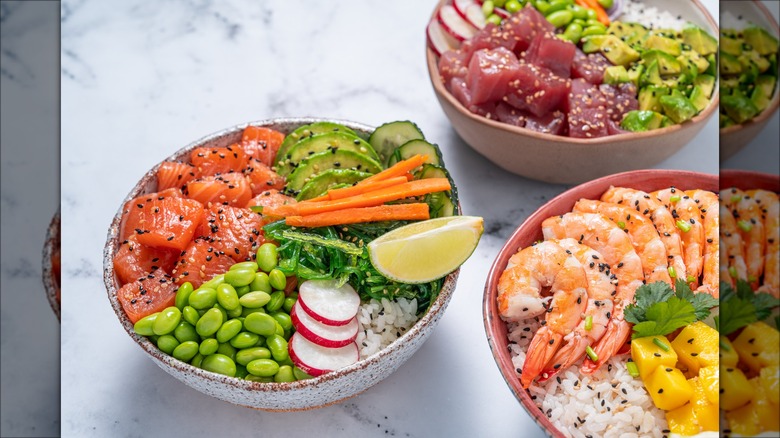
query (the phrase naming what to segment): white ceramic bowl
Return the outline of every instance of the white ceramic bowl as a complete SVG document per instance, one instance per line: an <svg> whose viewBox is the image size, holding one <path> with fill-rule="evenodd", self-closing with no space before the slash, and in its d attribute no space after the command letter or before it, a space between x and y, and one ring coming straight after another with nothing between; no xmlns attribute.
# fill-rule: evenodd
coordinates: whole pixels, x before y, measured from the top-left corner
<svg viewBox="0 0 780 438"><path fill-rule="evenodd" d="M119 230L122 206L129 200L142 194L156 191L156 166L147 172L123 200L110 226L104 250L104 281L112 308L126 332L158 366L187 385L201 392L234 404L268 411L293 411L317 408L336 403L361 393L390 375L416 352L433 331L447 307L456 285L459 269L448 275L438 296L424 316L409 330L386 348L348 367L311 379L287 383L269 383L253 382L209 372L178 360L162 352L151 342L133 331L133 325L124 312L116 296L119 284L114 272L112 260L119 246ZM174 160L188 157L194 148L203 146L214 147L227 146L240 140L243 130L248 124L241 124L207 136L186 146L165 159ZM308 118L289 118L258 121L249 124L274 129L286 134L300 126L319 121L328 121L342 124L367 137L374 129L366 125L345 121Z"/></svg>

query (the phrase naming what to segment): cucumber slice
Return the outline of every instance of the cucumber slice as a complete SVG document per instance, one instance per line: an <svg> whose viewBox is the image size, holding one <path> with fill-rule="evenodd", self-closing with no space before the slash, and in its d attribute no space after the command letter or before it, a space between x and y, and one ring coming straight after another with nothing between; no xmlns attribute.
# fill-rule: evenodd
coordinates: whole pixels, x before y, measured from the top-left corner
<svg viewBox="0 0 780 438"><path fill-rule="evenodd" d="M439 166L443 165L438 147L424 140L416 139L405 143L399 147L393 152L388 161L388 168L398 162L409 158L418 154L423 155L427 155L428 159L424 162Z"/></svg>
<svg viewBox="0 0 780 438"><path fill-rule="evenodd" d="M375 130L368 141L378 154L381 163L387 163L396 148L411 140L418 139L424 139L424 135L415 124L409 121L397 121L384 124Z"/></svg>
<svg viewBox="0 0 780 438"><path fill-rule="evenodd" d="M370 173L362 172L349 169L330 169L320 173L308 181L302 188L296 199L299 201L314 198L323 195L330 189L340 186L349 186L370 176Z"/></svg>
<svg viewBox="0 0 780 438"><path fill-rule="evenodd" d="M301 126L286 136L282 144L277 152L275 163L279 162L286 158L285 155L289 149L301 140L315 135L334 132L340 132L357 136L357 134L351 129L342 125L330 122L317 122L310 124Z"/></svg>
<svg viewBox="0 0 780 438"><path fill-rule="evenodd" d="M456 204L453 198L455 196L453 192L448 191L446 192L439 192L426 195L425 201L429 206L431 218L451 216L456 214ZM416 179L435 178L448 178L454 188L455 186L446 169L440 166L432 164L424 164L422 168L415 175Z"/></svg>
<svg viewBox="0 0 780 438"><path fill-rule="evenodd" d="M339 132L332 132L312 136L301 140L291 147L285 155L285 160L282 162L277 162L276 172L282 176L286 176L292 172L301 161L313 155L327 150L332 151L338 149L356 151L378 161L378 156L370 144L359 138L353 135Z"/></svg>
<svg viewBox="0 0 780 438"><path fill-rule="evenodd" d="M363 154L354 151L338 149L334 151L327 151L316 153L300 163L296 169L288 175L287 180L286 191L288 194L297 195L302 189L304 185L317 175L329 169L350 169L373 174L382 170L382 166L375 160Z"/></svg>

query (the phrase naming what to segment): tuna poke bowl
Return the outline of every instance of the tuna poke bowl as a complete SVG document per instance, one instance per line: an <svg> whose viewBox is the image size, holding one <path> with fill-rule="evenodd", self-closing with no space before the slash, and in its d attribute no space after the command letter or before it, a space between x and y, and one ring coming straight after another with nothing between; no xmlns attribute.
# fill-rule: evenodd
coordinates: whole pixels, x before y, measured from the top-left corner
<svg viewBox="0 0 780 438"><path fill-rule="evenodd" d="M438 99L458 134L472 147L503 168L525 176L551 182L580 182L618 171L651 167L683 147L702 127L718 106L717 65L718 27L699 2L650 2L610 0L507 1L501 9L494 1L444 0L437 7L427 26L429 74Z"/></svg>
<svg viewBox="0 0 780 438"><path fill-rule="evenodd" d="M456 187L446 168L438 145L428 142L414 122L397 121L374 128L357 123L317 119L276 119L241 125L213 134L182 148L147 172L129 193L111 223L104 252L104 278L110 303L127 333L165 371L202 392L235 404L266 410L304 410L332 404L362 392L391 374L420 347L439 321L454 291L460 265L468 258L482 236L482 217L461 216Z"/></svg>
<svg viewBox="0 0 780 438"><path fill-rule="evenodd" d="M683 171L646 170L611 175L575 187L542 206L519 227L500 252L488 275L483 306L488 340L501 373L516 397L541 427L555 437L688 436L717 433L719 426L719 347L716 326L719 286L718 193L717 176Z"/></svg>

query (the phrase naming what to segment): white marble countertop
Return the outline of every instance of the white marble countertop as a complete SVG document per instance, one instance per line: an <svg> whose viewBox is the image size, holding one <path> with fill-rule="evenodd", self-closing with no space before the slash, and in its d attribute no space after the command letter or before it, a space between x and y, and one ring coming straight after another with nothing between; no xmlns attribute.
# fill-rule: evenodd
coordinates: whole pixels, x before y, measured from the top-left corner
<svg viewBox="0 0 780 438"><path fill-rule="evenodd" d="M544 436L510 392L493 361L484 332L481 310L483 286L490 264L507 237L533 210L568 187L536 182L504 172L473 151L453 131L434 97L425 68L425 24L436 0L414 1L314 2L171 1L167 2L71 0L62 3L61 34L63 277L64 298L61 329L62 435L79 437L216 435L245 436L280 434L287 436ZM190 389L154 365L123 331L109 305L102 281L102 250L108 225L127 192L148 168L188 142L223 128L247 121L294 116L316 116L352 120L374 125L401 119L415 120L427 137L441 145L448 167L459 185L464 213L485 217L486 232L476 252L464 266L455 295L437 330L418 353L386 380L356 398L327 408L301 413L266 413L233 406ZM718 172L716 116L688 146L656 167ZM717 2L708 0L703 2L716 17Z"/></svg>

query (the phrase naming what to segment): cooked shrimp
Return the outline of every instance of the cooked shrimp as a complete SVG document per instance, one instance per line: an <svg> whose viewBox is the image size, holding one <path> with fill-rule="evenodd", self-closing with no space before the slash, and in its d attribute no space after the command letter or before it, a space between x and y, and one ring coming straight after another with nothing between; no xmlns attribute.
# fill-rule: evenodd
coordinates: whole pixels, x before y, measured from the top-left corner
<svg viewBox="0 0 780 438"><path fill-rule="evenodd" d="M745 261L745 255L744 243L736 222L731 211L721 197L719 210L720 222L720 237L725 250L721 256L721 280L734 285L737 279L747 279L747 267ZM727 275L723 276L723 268L725 267Z"/></svg>
<svg viewBox="0 0 780 438"><path fill-rule="evenodd" d="M544 366L546 365L561 346L563 338L573 330L580 322L588 300L587 289L588 283L583 266L573 256L569 256L555 277L552 286L553 297L548 309L542 326L535 334L528 348L526 358L522 369L521 382L524 388L528 388L533 380L540 375Z"/></svg>
<svg viewBox="0 0 780 438"><path fill-rule="evenodd" d="M600 201L581 199L575 204L573 211L601 214L616 224L628 234L635 249L641 260L645 279L647 283L662 281L670 284L672 283L667 266L668 262L666 248L661 240L658 232L649 219L630 208L622 205Z"/></svg>
<svg viewBox="0 0 780 438"><path fill-rule="evenodd" d="M551 242L541 242L535 245L520 250L510 258L507 267L499 278L497 299L499 312L502 318L508 321L518 321L540 315L545 312L545 299L541 297L542 288L551 286L556 275L560 271L569 255L558 244Z"/></svg>
<svg viewBox="0 0 780 438"><path fill-rule="evenodd" d="M652 221L658 232L660 237L666 248L668 260L668 266L676 276L686 272L682 244L674 219L670 211L662 204L645 192L629 188L611 187L601 197L602 201L625 205L641 213Z"/></svg>
<svg viewBox="0 0 780 438"><path fill-rule="evenodd" d="M611 273L610 266L606 263L596 263L595 260L603 259L602 255L588 246L579 244L576 240L568 238L556 242L573 255L583 265L588 283L588 300L583 318L573 331L564 336L563 340L565 344L558 350L542 372L540 382L544 381L554 376L559 372L567 369L586 354L586 348L596 343L604 334L613 309L613 299L616 289L611 279Z"/></svg>
<svg viewBox="0 0 780 438"><path fill-rule="evenodd" d="M747 193L757 204L761 212L765 231L765 259L763 275L763 283L758 289L759 292L766 292L771 294L776 297L780 296L780 204L777 194L766 190L752 190Z"/></svg>
<svg viewBox="0 0 780 438"><path fill-rule="evenodd" d="M720 259L719 230L720 226L719 213L719 200L718 195L712 192L704 190L690 190L685 192L696 203L704 217L703 221L704 231L704 256L703 263L702 284L696 291L712 294L715 298L719 297L719 281Z"/></svg>
<svg viewBox="0 0 780 438"><path fill-rule="evenodd" d="M613 280L617 281L616 285L615 308L604 335L592 348L597 356L597 361L585 360L581 371L586 374L591 374L616 353L625 342L631 330L631 324L623 319L623 308L633 302L635 290L644 283L641 261L634 248L629 237L616 225L600 214L584 213L568 213L546 219L542 225L543 232L545 239L573 238L601 253L605 260L612 268Z"/></svg>
<svg viewBox="0 0 780 438"><path fill-rule="evenodd" d="M762 212L757 203L746 193L738 189L732 189L724 190L731 195L730 201L732 212L745 245L745 262L747 266L747 278L751 285L754 289L758 287L758 283L763 273L765 248L766 245L764 224L761 218Z"/></svg>
<svg viewBox="0 0 780 438"><path fill-rule="evenodd" d="M703 268L704 238L703 215L694 201L683 191L673 187L650 193L670 210L676 222L677 230L683 243L683 254L686 270L683 278L682 273L676 274L686 280L694 289L699 286L699 281Z"/></svg>

